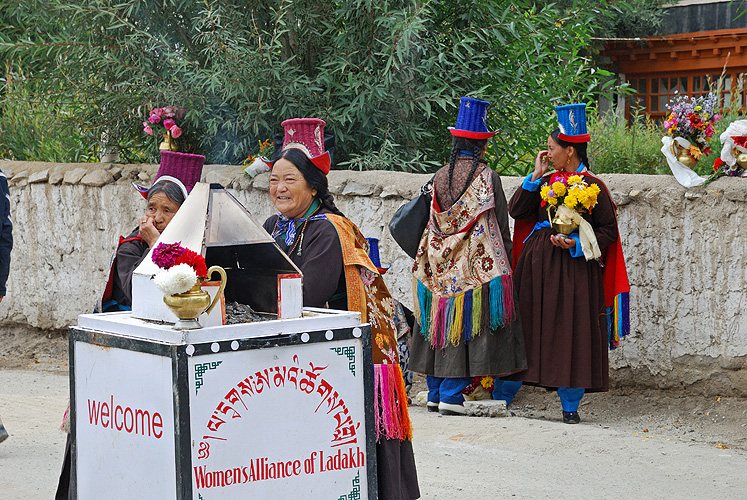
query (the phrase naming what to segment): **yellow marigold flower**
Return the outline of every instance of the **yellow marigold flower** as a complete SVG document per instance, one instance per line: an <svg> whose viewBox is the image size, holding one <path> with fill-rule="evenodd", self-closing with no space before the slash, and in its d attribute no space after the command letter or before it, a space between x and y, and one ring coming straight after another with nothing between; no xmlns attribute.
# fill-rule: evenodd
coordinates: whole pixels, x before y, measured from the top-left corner
<svg viewBox="0 0 747 500"><path fill-rule="evenodd" d="M692 157L696 160L699 160L703 155L701 150L697 146L691 145L689 148L689 152Z"/></svg>
<svg viewBox="0 0 747 500"><path fill-rule="evenodd" d="M550 190L551 189L549 185L548 185L541 187L540 192L541 198L546 201L549 199L548 194L548 193Z"/></svg>
<svg viewBox="0 0 747 500"><path fill-rule="evenodd" d="M578 203L578 198L575 192L571 191L565 198L564 203L567 206L572 209L575 209Z"/></svg>
<svg viewBox="0 0 747 500"><path fill-rule="evenodd" d="M546 201L551 205L556 206L558 202L558 199L556 198L548 198Z"/></svg>
<svg viewBox="0 0 747 500"><path fill-rule="evenodd" d="M568 184L570 185L579 184L583 182L582 176L578 175L573 175L568 178Z"/></svg>
<svg viewBox="0 0 747 500"><path fill-rule="evenodd" d="M556 196L564 196L566 192L566 186L561 182L557 181L552 184L552 189L554 192Z"/></svg>

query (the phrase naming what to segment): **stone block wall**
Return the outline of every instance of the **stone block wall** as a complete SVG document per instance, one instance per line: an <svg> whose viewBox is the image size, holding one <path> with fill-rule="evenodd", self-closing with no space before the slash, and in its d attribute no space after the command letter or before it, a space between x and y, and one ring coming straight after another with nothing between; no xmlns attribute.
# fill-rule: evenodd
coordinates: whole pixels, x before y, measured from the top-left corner
<svg viewBox="0 0 747 500"><path fill-rule="evenodd" d="M747 268L741 260L747 246L747 234L740 224L747 215L747 180L722 178L707 187L685 190L669 176L610 175L602 175L619 207L619 226L631 284L631 333L610 356L613 384L670 388L683 387L710 394L747 395L747 319L741 316L742 305L747 304ZM118 238L134 230L137 216L144 211L145 201L130 187L130 180L149 186L156 172L157 165L63 164L5 161L0 166L9 178L15 241L7 296L0 305L0 319L4 324L44 330L61 330L76 322L77 314L90 312L106 281L110 260ZM430 176L421 174L333 171L328 177L339 208L369 236L380 238L381 262L392 267L384 277L393 295L411 306L409 269L412 263L388 235L388 221L399 206L416 195ZM250 181L237 166L208 165L203 171L203 181L223 184L261 222L275 211L268 194L268 173ZM508 198L520 184L519 178L504 177L502 184Z"/></svg>

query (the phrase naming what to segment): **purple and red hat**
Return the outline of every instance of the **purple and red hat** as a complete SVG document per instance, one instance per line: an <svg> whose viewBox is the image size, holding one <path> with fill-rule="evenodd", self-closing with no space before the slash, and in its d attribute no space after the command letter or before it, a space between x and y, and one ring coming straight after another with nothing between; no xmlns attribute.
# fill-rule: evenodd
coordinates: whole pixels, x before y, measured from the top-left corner
<svg viewBox="0 0 747 500"><path fill-rule="evenodd" d="M331 166L331 157L329 151L325 151L324 142L324 129L326 122L320 119L314 118L294 118L286 120L281 123L284 129L284 138L282 149L291 148L300 149L319 170L326 175L329 173ZM274 162L266 159L262 159L271 169Z"/></svg>
<svg viewBox="0 0 747 500"><path fill-rule="evenodd" d="M455 127L447 127L454 137L462 137L470 139L487 139L495 135L498 131L489 131L486 124L486 118L487 110L490 105L489 102L463 96L460 100L460 106Z"/></svg>
<svg viewBox="0 0 747 500"><path fill-rule="evenodd" d="M156 177L152 184L149 188L131 182L133 186L143 197L147 199L148 193L155 184L161 181L169 181L178 185L184 194L185 200L195 185L200 180L205 160L205 157L201 155L176 152L160 150L161 160Z"/></svg>

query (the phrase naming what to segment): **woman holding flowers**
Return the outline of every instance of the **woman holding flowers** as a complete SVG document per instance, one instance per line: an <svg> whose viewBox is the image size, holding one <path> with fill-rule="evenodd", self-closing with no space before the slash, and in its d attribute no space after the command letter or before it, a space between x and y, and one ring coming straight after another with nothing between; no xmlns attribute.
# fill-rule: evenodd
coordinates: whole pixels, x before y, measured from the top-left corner
<svg viewBox="0 0 747 500"><path fill-rule="evenodd" d="M535 168L509 201L509 214L516 219L513 250L515 283L527 352L528 370L497 382L496 390L509 402L518 390L521 382L557 390L563 407L563 421L570 424L579 423L578 406L585 392L607 391L609 387L608 364L608 347L627 332L627 278L621 252L614 204L605 185L589 172L586 145L589 140L585 123L585 104L556 107L560 126L548 138L546 150L540 151L535 160ZM557 219L562 214L580 227L566 236L559 234L548 221L548 210ZM548 173L550 162L555 170Z"/></svg>
<svg viewBox="0 0 747 500"><path fill-rule="evenodd" d="M368 403L374 407L376 427L376 440L379 498L383 500L412 500L420 497L411 440L412 431L407 404L407 398L398 356L393 301L380 274L368 255L368 244L358 228L338 210L328 189L327 175L331 166L331 157L324 140L324 121L313 118L301 118L283 121L284 139L282 147L276 147L273 161L264 160L271 169L270 196L279 213L268 218L263 226L304 274L303 306L326 307L360 312L362 320L371 324L375 400Z"/></svg>

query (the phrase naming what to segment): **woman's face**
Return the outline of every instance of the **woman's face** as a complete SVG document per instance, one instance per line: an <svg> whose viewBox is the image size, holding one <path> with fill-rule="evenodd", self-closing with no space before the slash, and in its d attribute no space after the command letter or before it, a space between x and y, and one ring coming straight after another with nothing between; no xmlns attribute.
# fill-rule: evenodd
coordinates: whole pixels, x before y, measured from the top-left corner
<svg viewBox="0 0 747 500"><path fill-rule="evenodd" d="M549 153L549 159L553 166L557 170L562 170L569 165L569 160L571 157L573 152L572 147L565 148L560 145L549 135L547 142L547 149Z"/></svg>
<svg viewBox="0 0 747 500"><path fill-rule="evenodd" d="M153 223L159 233L162 233L178 210L180 208L178 204L168 198L162 191L151 196L148 202L147 212L146 214L148 217L153 219Z"/></svg>
<svg viewBox="0 0 747 500"><path fill-rule="evenodd" d="M316 195L316 190L310 187L302 174L294 164L285 158L281 158L274 163L270 178L270 193L274 206L285 216L292 219L300 218L308 210Z"/></svg>

